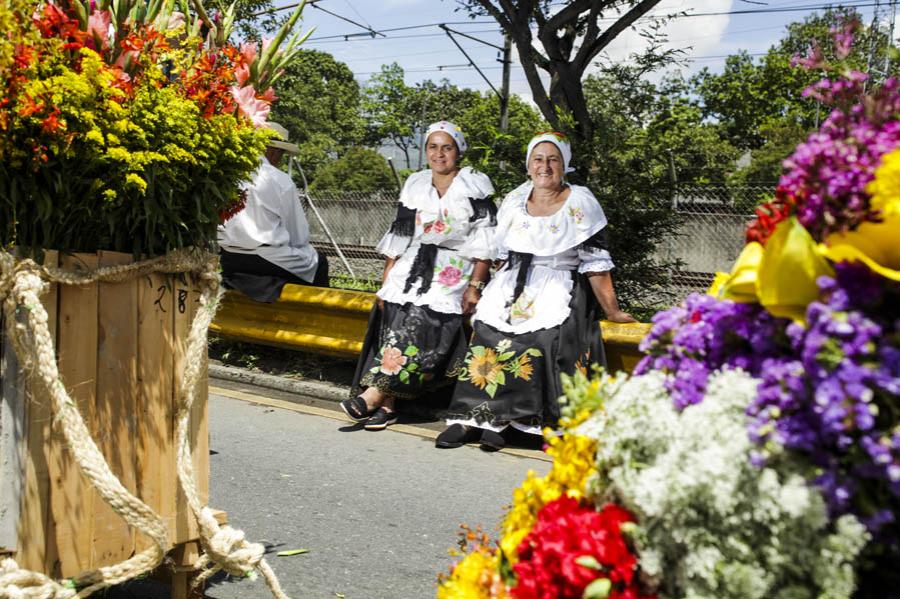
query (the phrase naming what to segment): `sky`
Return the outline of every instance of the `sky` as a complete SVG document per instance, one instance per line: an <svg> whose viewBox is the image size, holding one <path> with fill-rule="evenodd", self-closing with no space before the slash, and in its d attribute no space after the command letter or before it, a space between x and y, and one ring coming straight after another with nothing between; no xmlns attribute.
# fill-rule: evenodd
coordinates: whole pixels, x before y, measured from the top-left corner
<svg viewBox="0 0 900 599"><path fill-rule="evenodd" d="M348 65L360 83L364 83L385 64L395 62L405 69L407 83L411 84L426 79L438 80L446 78L456 85L484 91L491 88L437 24L444 23L451 28L500 47L503 41L499 26L488 17L470 19L455 0L319 0L304 9L303 29L316 28L304 47L327 52ZM822 0L663 0L653 12L664 15L684 11L693 16L675 18L665 28L670 46L682 49L688 62L684 74L691 74L705 67L715 72L721 70L726 56L741 50L762 54L781 38L788 23L802 19L828 3ZM495 87L500 88L502 69L498 48L458 35L457 41ZM642 37L630 31L618 38L607 50L612 61L627 60L628 55L643 48ZM529 88L514 53L510 86L512 92L530 99ZM871 20L876 2L872 0L848 0L842 5L856 5L867 23ZM275 0L276 8L295 0ZM882 0L881 11L886 11L890 2ZM739 13L760 10L785 12ZM365 28L380 32L373 37Z"/></svg>

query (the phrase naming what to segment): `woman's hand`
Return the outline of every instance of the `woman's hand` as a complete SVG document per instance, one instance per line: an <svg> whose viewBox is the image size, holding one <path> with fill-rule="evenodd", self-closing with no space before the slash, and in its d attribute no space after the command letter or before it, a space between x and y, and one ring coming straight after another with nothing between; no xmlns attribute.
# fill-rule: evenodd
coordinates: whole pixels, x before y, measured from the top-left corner
<svg viewBox="0 0 900 599"><path fill-rule="evenodd" d="M469 315L473 313L478 302L481 296L481 292L473 286L467 286L462 299L462 311L464 315Z"/></svg>
<svg viewBox="0 0 900 599"><path fill-rule="evenodd" d="M613 322L620 323L630 323L637 322L636 319L626 312L620 309L621 310L615 310L610 313L606 314L606 319Z"/></svg>

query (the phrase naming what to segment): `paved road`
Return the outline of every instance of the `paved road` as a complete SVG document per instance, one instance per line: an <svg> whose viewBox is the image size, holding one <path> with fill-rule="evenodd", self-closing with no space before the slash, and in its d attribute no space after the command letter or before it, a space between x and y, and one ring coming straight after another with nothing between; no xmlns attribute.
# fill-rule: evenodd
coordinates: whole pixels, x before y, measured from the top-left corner
<svg viewBox="0 0 900 599"><path fill-rule="evenodd" d="M487 454L474 447L437 451L430 439L392 431L368 432L331 418L262 405L213 394L210 398L211 430L211 506L226 510L232 525L245 531L250 540L266 543L270 548L269 560L291 598L400 599L434 597L435 574L448 568L452 560L446 552L454 545L459 523L481 524L490 531L496 527L512 492L530 468L544 474L550 466L546 462L504 454ZM207 596L218 599L270 597L262 581L235 580L219 577L207 590ZM309 553L292 557L274 557L276 551L299 548L309 549Z"/></svg>

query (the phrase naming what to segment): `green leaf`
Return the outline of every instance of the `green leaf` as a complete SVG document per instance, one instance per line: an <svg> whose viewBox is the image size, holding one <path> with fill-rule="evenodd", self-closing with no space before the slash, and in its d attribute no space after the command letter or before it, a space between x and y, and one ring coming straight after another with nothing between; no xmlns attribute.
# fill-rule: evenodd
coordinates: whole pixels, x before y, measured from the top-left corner
<svg viewBox="0 0 900 599"><path fill-rule="evenodd" d="M506 384L505 377L505 375L503 371L499 371L496 375L495 381L496 385L502 385Z"/></svg>
<svg viewBox="0 0 900 599"><path fill-rule="evenodd" d="M602 566L594 556L588 555L584 555L576 558L575 562L579 565L592 569L597 570L602 570Z"/></svg>
<svg viewBox="0 0 900 599"><path fill-rule="evenodd" d="M612 584L610 580L605 578L600 578L589 584L585 589L582 595L583 599L605 599L608 597L612 587Z"/></svg>
<svg viewBox="0 0 900 599"><path fill-rule="evenodd" d="M418 369L418 365L417 364L413 362L408 365L406 369L410 372L414 372Z"/></svg>
<svg viewBox="0 0 900 599"><path fill-rule="evenodd" d="M369 370L370 373L374 374L379 372L380 369L377 365Z"/></svg>
<svg viewBox="0 0 900 599"><path fill-rule="evenodd" d="M471 353L476 357L480 357L484 355L485 348L482 346L472 346L470 349Z"/></svg>
<svg viewBox="0 0 900 599"><path fill-rule="evenodd" d="M415 346L414 345L410 345L405 349L404 354L404 355L409 356L414 356L418 354L419 353L419 349Z"/></svg>
<svg viewBox="0 0 900 599"><path fill-rule="evenodd" d="M535 348L530 348L524 352L530 356L537 357L542 357L543 355L541 351Z"/></svg>
<svg viewBox="0 0 900 599"><path fill-rule="evenodd" d="M501 361L506 361L515 356L515 351L509 351L503 353L498 356L498 360Z"/></svg>
<svg viewBox="0 0 900 599"><path fill-rule="evenodd" d="M497 389L497 385L495 383L491 383L486 386L485 391L489 396L489 397L493 398L495 394Z"/></svg>
<svg viewBox="0 0 900 599"><path fill-rule="evenodd" d="M398 375L400 380L406 384L409 380L409 372L405 370L401 370Z"/></svg>
<svg viewBox="0 0 900 599"><path fill-rule="evenodd" d="M294 549L292 550L288 550L277 552L275 556L282 557L287 557L304 554L310 551L307 549Z"/></svg>

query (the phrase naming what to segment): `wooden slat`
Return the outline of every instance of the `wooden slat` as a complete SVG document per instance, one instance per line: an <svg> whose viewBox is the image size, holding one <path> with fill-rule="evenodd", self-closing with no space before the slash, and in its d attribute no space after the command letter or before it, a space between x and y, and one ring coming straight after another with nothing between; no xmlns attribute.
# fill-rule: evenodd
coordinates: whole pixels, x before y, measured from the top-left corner
<svg viewBox="0 0 900 599"><path fill-rule="evenodd" d="M175 306L173 328L173 337L176 341L172 357L173 385L173 409L177 415L177 409L185 365L185 356L193 311L192 304L191 289L192 285L189 275L175 275L174 280L174 294ZM197 524L190 510L185 496L180 485L175 481L177 487L176 500L175 543L182 543L197 538ZM193 431L189 432L192 450L196 445L194 435L190 435ZM173 434L177 423L173 420Z"/></svg>
<svg viewBox="0 0 900 599"><path fill-rule="evenodd" d="M173 346L172 338L175 304L173 298L171 277L153 274L146 277L138 283L138 361L137 366L139 395L136 403L138 412L137 449L137 485L139 497L161 516L169 529L170 540L174 539L175 514L176 506L174 487L176 483L173 418L173 382L171 369ZM151 541L139 535L136 539L136 549L141 550L149 546Z"/></svg>
<svg viewBox="0 0 900 599"><path fill-rule="evenodd" d="M208 503L210 474L209 461L209 447L208 408L208 359L207 350L204 346L203 353L203 365L201 371L201 379L198 384L192 414L192 420L191 433L194 470L201 502L205 505ZM199 309L199 299L200 295L197 281L193 282L191 294L191 322L195 318ZM199 534L199 531L192 531L192 535Z"/></svg>
<svg viewBox="0 0 900 599"><path fill-rule="evenodd" d="M96 398L98 285L94 283L83 286L63 285L59 291L59 324L58 337L59 367L62 380L70 396L76 403L92 434L96 435L100 424L95 418L94 403ZM91 560L91 522L96 493L81 473L59 430L54 426L52 437L52 454L49 462L51 482L51 514L54 524L59 566L58 576L69 577L89 569ZM61 265L67 269L76 269L79 265L90 270L97 267L97 254L77 254L61 257Z"/></svg>
<svg viewBox="0 0 900 599"><path fill-rule="evenodd" d="M98 426L95 439L113 472L130 492L136 492L135 465L136 461L134 437L137 430L135 423L135 401L137 377L137 281L127 281L122 283L100 283L98 293L99 332L98 337L97 397L95 405L94 419ZM128 558L134 550L134 534L122 517L114 512L100 496L96 494L93 509L92 546L91 568L114 564ZM128 264L133 261L131 255L112 252L99 252L99 267Z"/></svg>
<svg viewBox="0 0 900 599"><path fill-rule="evenodd" d="M43 572L50 572L57 560L54 523L50 510L50 471L49 464L51 456L59 447L51 444L51 400L43 389L29 385L23 380L21 384L27 387L27 411L25 461L22 502L18 528L18 550L16 556L17 561L22 568ZM59 292L57 284L52 284L41 300L48 315L48 328L55 347L57 342L57 316ZM50 266L58 266L58 252L46 250L43 264Z"/></svg>

